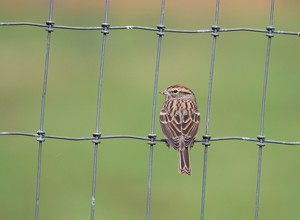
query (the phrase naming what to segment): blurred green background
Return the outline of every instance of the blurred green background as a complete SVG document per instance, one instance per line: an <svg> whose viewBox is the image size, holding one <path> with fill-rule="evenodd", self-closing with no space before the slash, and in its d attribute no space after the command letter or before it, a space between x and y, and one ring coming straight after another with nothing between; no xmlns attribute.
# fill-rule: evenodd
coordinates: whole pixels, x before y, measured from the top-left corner
<svg viewBox="0 0 300 220"><path fill-rule="evenodd" d="M45 116L45 130L47 134L78 137L89 136L95 131L96 104L102 34L98 31L72 31L55 29L52 35ZM125 134L147 136L151 128L151 112L157 43L157 33L138 30L110 31L107 42L104 72L100 127L102 135ZM264 34L244 32L220 33L217 44L212 99L210 132L213 137L228 136L239 136L256 137L260 131L260 112L267 39ZM20 26L2 27L0 29L0 131L19 131L35 133L39 128L41 97L45 58L46 32L43 28ZM40 205L40 220L89 219L90 215L93 145L90 141L76 142L47 139L43 148ZM149 149L147 142L128 139L120 140L103 140L100 144L97 179L95 219L145 219ZM229 141L212 143L209 149L205 219L210 220L254 219L255 197L258 147L252 142ZM300 39L295 36L276 35L272 40L265 120L265 134L268 139L299 141L299 90L299 63ZM177 151L166 148L163 143L157 143L154 149L151 218L156 220L169 219L200 219L203 153L203 147L200 143L196 144L191 153L193 171L190 177L177 174ZM0 218L5 220L34 219L38 141L34 138L15 136L0 136ZM196 92L202 119L198 136L199 140L205 132L208 82L212 41L210 34L182 34L166 33L163 39L158 90L176 83L186 85ZM267 144L263 152L260 210L260 219L300 219L300 184L300 147ZM185 29L209 29L214 21L215 1L166 1L165 24L168 28ZM270 6L270 1L245 1L221 0L219 23L221 27L243 27L264 28L268 25ZM110 25L140 25L154 27L159 23L160 1L115 0L110 3L109 21ZM56 25L90 26L100 26L104 17L104 1L78 1L63 0L54 2L54 20ZM48 19L49 2L36 0L24 1L1 0L0 21L27 21L43 23ZM300 31L299 14L300 2L295 0L277 0L275 6L274 26L277 30ZM157 100L157 116L164 99L160 94ZM155 132L161 139L162 135L157 117Z"/></svg>

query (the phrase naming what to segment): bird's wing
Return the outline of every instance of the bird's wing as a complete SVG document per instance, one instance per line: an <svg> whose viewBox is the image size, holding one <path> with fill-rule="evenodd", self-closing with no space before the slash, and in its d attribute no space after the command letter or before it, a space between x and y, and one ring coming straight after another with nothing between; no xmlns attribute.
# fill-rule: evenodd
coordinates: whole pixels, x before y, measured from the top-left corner
<svg viewBox="0 0 300 220"><path fill-rule="evenodd" d="M182 147L186 147L191 144L194 140L194 136L196 135L198 128L200 119L200 115L196 108L193 110L181 112L177 112L177 114L171 114L165 109L167 108L163 108L160 113L160 120L163 132L167 139L168 143L172 146L176 148Z"/></svg>
<svg viewBox="0 0 300 220"><path fill-rule="evenodd" d="M175 148L179 148L179 138L182 134L181 130L180 121L178 117L175 117L171 115L164 109L162 109L160 113L160 121L163 133L167 139L168 144L174 147Z"/></svg>
<svg viewBox="0 0 300 220"><path fill-rule="evenodd" d="M193 143L196 133L197 133L200 120L200 113L197 111L193 111L189 113L181 116L179 117L182 117L181 130L184 142L184 145L187 146Z"/></svg>

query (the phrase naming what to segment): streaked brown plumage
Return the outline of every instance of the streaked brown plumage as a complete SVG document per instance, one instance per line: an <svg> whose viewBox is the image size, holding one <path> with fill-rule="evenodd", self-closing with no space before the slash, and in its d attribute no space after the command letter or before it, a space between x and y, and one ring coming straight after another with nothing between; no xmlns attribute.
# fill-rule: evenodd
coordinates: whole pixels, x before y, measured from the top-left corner
<svg viewBox="0 0 300 220"><path fill-rule="evenodd" d="M167 141L167 144L172 146L174 149L178 150L179 156L179 164L178 173L184 173L190 175L191 171L191 168L189 160L188 147L192 147L194 142L196 133L197 133L200 120L200 114L197 107L196 99L193 92L185 86L179 85L174 85L169 87L165 90L161 91L161 94L164 94L166 98L160 113L160 121L162 129Z"/></svg>

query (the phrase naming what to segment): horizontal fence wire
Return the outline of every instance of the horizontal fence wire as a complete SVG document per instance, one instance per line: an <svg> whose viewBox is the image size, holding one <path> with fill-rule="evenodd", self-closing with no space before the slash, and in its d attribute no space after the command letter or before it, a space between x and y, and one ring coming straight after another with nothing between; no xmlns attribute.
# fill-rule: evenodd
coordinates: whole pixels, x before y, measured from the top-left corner
<svg viewBox="0 0 300 220"><path fill-rule="evenodd" d="M220 0L216 0L215 17L214 23L211 28L205 29L174 29L165 27L164 22L165 0L161 0L161 7L159 23L156 27L136 26L133 25L119 26L110 25L108 17L109 9L109 0L105 0L105 13L103 22L101 26L87 27L56 25L53 20L53 11L54 7L53 0L50 0L49 15L48 20L45 24L30 22L0 22L0 27L26 26L31 27L44 28L47 32L44 76L41 105L40 125L39 129L36 133L16 132L0 132L0 136L20 136L34 138L38 141L38 157L35 206L35 219L39 220L40 192L40 183L42 160L42 151L44 140L84 141L91 141L94 145L94 152L91 201L91 220L95 219L95 209L96 179L98 155L98 147L101 140L120 139L130 139L142 141L149 145L149 163L146 214L146 220L150 220L150 210L152 182L153 148L156 142L166 142L165 138L159 138L154 134L156 118L156 105L159 74L160 59L162 40L165 33L184 34L212 34L212 47L209 77L208 96L205 133L202 139L196 139L195 142L204 144L204 153L201 202L200 216L200 220L205 220L206 177L207 173L208 157L208 149L212 142L227 141L243 141L254 142L259 146L258 155L255 212L255 220L258 220L259 214L259 204L262 156L263 147L266 143L290 146L300 146L300 141L289 141L273 140L267 139L264 135L264 125L267 84L269 65L271 44L271 40L274 35L283 35L300 36L300 32L296 32L280 30L275 30L273 23L275 0L271 0L270 15L268 26L264 29L246 27L228 28L223 28L219 27L219 18ZM49 59L51 36L54 30L91 31L101 31L102 35L102 45L100 57L100 63L98 92L96 110L96 126L95 131L91 136L81 137L72 137L46 134L44 130L44 113L45 109L48 71ZM155 32L158 36L157 53L156 57L151 117L151 125L150 134L147 136L123 135L119 134L115 135L102 135L100 127L101 113L101 100L105 59L106 41L109 31L136 30ZM215 57L217 45L217 39L220 33L226 33L228 32L252 32L264 34L268 37L263 86L260 127L260 134L256 137L229 136L227 137L212 137L209 130L210 124L211 101L213 88L213 78L215 62Z"/></svg>
<svg viewBox="0 0 300 220"><path fill-rule="evenodd" d="M153 27L139 26L129 25L127 26L110 26L109 29L110 30L114 31L119 30L137 30L152 31L156 32L159 31L159 27ZM213 33L213 29L198 29L192 30L176 29L164 28L164 33L174 33L193 34L197 34L206 33L210 34ZM81 30L81 31L90 30L101 31L105 29L105 28L101 26L89 27L69 26L57 25L53 24L52 28L55 29L61 29L78 31ZM267 34L269 30L263 29L243 27L239 27L241 28L221 28L217 31L220 32L254 32L263 33ZM29 26L46 28L49 26L46 24L37 23L29 22L0 22L0 26ZM294 35L300 36L300 32L296 32L280 30L273 30L273 34Z"/></svg>
<svg viewBox="0 0 300 220"><path fill-rule="evenodd" d="M238 136L229 136L227 137L211 137L210 140L211 142L226 141L239 141L258 142L258 138L256 136L255 138ZM151 141L151 138L147 137L131 135L101 135L98 140L115 139L132 139L144 141ZM92 141L96 138L92 136L88 137L71 137L65 136L49 135L45 134L44 136L44 140L49 139L63 140L70 141ZM0 132L0 136L18 136L33 137L38 138L41 136L35 133L15 132ZM290 141L273 140L265 139L264 142L266 143L282 145L300 145L300 141L288 142ZM155 141L160 142L166 142L166 139L162 138L157 138L156 136ZM195 142L198 143L204 143L206 139L196 139Z"/></svg>

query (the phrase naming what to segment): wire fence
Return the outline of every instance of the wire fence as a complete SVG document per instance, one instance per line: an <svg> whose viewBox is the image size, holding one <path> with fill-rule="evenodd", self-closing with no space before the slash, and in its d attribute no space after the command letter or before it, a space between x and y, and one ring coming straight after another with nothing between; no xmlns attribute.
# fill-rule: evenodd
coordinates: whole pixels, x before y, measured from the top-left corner
<svg viewBox="0 0 300 220"><path fill-rule="evenodd" d="M28 22L0 22L0 26L31 26L41 28L45 28L47 32L46 50L44 74L39 129L36 134L32 133L18 132L0 132L0 135L13 135L33 137L37 139L39 145L38 150L37 178L36 183L35 212L35 219L39 220L40 196L41 179L42 151L44 141L48 139L55 139L69 141L92 141L94 145L94 155L92 185L91 208L90 214L92 220L95 218L95 205L96 179L98 155L98 147L102 139L109 139L124 138L145 141L149 144L149 158L148 187L146 213L146 220L150 219L151 190L152 188L153 146L158 142L165 142L164 138L157 138L154 132L156 120L156 105L162 40L165 32L184 34L212 34L212 45L207 104L207 108L205 132L202 140L195 140L204 144L204 152L201 205L200 219L205 220L205 214L206 180L208 152L211 142L231 140L256 142L258 146L258 157L255 212L255 220L259 220L259 210L261 175L262 154L263 146L267 143L286 145L300 145L300 141L296 142L273 140L266 139L264 130L265 120L265 109L270 55L272 38L277 34L300 36L300 32L293 32L280 30L276 30L273 26L274 10L275 0L271 0L269 22L266 29L246 28L221 28L219 25L219 16L220 0L216 0L215 15L215 19L214 23L210 29L194 30L170 29L165 27L164 22L165 0L161 0L160 22L156 27L136 26L111 26L108 19L109 9L109 0L105 0L105 15L102 25L98 27L82 27L55 25L53 17L54 1L50 0L49 15L48 21L44 24ZM52 34L55 29L79 30L94 31L101 31L103 36L102 38L101 61L100 65L98 91L95 132L90 137L72 137L48 135L44 130L44 118L48 74L49 54ZM155 74L153 93L152 114L150 133L148 136L116 135L105 136L101 135L100 123L101 111L101 98L105 60L106 42L109 32L116 30L135 30L152 31L157 33L158 37ZM211 137L210 132L210 119L213 84L213 78L215 63L215 57L218 35L222 32L254 32L266 34L267 38L267 45L262 96L260 127L260 134L255 138L234 136L230 137Z"/></svg>

